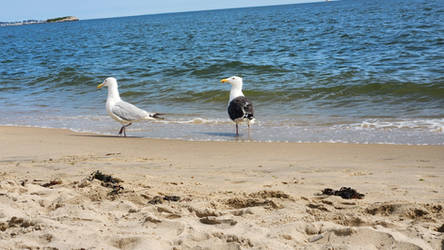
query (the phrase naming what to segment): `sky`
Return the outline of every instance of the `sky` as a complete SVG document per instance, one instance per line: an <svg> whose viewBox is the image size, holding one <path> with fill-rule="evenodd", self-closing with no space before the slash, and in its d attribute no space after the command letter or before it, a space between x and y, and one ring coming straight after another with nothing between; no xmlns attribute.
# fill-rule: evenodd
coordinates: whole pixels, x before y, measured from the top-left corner
<svg viewBox="0 0 444 250"><path fill-rule="evenodd" d="M258 0L254 1L248 0L154 0L72 0L68 1L60 0L1 0L0 17L0 21L18 21L31 19L44 20L50 18L66 16L75 16L81 19L88 19L139 15L163 13L215 9L260 6L287 4L294 4L298 3L320 1L318 0Z"/></svg>

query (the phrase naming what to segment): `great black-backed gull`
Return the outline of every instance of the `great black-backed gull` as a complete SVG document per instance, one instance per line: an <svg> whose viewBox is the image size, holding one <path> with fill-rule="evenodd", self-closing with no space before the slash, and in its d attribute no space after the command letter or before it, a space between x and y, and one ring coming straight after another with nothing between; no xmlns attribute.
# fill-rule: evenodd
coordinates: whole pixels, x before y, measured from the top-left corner
<svg viewBox="0 0 444 250"><path fill-rule="evenodd" d="M246 121L248 125L248 129L250 129L250 123L254 123L255 120L254 115L253 105L244 95L242 91L242 87L243 83L242 78L237 76L233 76L228 78L220 80L223 83L227 82L232 85L231 87L228 108L228 113L230 118L235 122L236 126L236 136L239 136L238 129L238 124L242 122Z"/></svg>
<svg viewBox="0 0 444 250"><path fill-rule="evenodd" d="M119 94L117 80L113 77L108 77L102 83L97 86L98 90L104 86L108 87L108 94L106 104L106 109L109 115L114 119L119 122L123 124L123 125L119 131L119 135L123 134L126 138L126 127L130 126L134 122L140 121L142 120L161 119L161 117L159 117L160 113L150 113L122 100Z"/></svg>

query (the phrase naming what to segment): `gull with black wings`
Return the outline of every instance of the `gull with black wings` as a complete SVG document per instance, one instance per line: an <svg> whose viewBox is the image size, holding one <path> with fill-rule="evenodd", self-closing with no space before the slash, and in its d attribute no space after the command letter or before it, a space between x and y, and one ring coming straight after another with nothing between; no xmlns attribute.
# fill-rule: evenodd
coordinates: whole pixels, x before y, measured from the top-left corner
<svg viewBox="0 0 444 250"><path fill-rule="evenodd" d="M230 98L229 96L228 111L229 117L235 122L236 126L236 136L239 136L238 127L239 123L243 122L247 122L248 126L248 132L250 128L250 124L255 122L253 106L252 102L247 99L243 94L242 89L243 81L241 77L235 76L220 80L224 83L231 83Z"/></svg>

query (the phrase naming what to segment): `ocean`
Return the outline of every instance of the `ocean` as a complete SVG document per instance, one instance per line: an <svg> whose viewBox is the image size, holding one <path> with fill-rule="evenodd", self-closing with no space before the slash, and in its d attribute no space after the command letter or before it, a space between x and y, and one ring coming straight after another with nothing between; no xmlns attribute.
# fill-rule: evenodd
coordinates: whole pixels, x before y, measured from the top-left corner
<svg viewBox="0 0 444 250"><path fill-rule="evenodd" d="M108 116L105 109L107 89L96 90L96 86L109 76L117 78L122 98L146 110L165 113L165 120L132 124L127 130L127 135L140 137L193 140L309 142L444 145L444 4L442 0L390 0L384 1L346 0L289 5L150 15L7 27L0 27L0 125L63 128L106 135L116 135L121 125ZM235 138L235 125L228 119L227 108L230 85L220 83L221 79L233 75L244 77L244 94L254 103L256 121L248 134L246 125L240 125L240 136Z"/></svg>

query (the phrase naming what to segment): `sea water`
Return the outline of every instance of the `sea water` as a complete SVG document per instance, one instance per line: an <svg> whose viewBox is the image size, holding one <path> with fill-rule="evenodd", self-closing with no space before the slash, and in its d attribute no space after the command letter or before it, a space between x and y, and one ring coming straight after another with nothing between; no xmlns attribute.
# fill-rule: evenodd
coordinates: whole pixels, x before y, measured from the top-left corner
<svg viewBox="0 0 444 250"><path fill-rule="evenodd" d="M105 112L106 88L97 91L96 86L109 76L117 77L122 98L146 110L164 113L166 120L136 123L127 129L127 134L133 136L193 140L235 140L309 142L335 142L444 145L444 4L442 0L395 0L381 1L347 0L278 6L163 14L7 27L0 27L0 125L27 126L61 128L116 136L121 125L110 118ZM221 83L220 79L234 75L244 78L244 94L254 103L256 121L249 133L245 124L240 127L241 137L234 137L235 127L228 117L227 108L230 85Z"/></svg>

